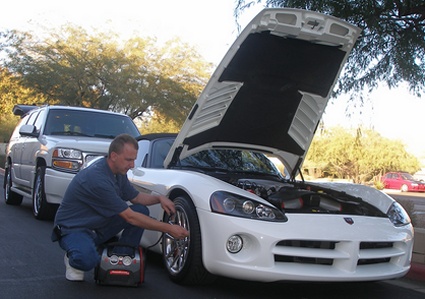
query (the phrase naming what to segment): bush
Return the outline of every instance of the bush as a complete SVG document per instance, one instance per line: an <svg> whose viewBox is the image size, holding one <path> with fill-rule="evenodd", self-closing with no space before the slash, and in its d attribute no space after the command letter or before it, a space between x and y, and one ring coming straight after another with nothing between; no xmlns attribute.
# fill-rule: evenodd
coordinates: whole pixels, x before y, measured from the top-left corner
<svg viewBox="0 0 425 299"><path fill-rule="evenodd" d="M384 183L379 180L375 179L373 182L374 187L379 190L383 190L385 186Z"/></svg>

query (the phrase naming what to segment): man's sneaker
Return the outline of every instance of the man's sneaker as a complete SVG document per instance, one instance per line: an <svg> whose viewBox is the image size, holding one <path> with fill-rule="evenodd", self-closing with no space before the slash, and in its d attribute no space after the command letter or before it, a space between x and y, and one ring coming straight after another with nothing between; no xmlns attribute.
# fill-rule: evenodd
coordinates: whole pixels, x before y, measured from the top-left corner
<svg viewBox="0 0 425 299"><path fill-rule="evenodd" d="M76 269L70 266L69 261L69 259L65 253L64 260L64 261L66 268L66 279L70 281L83 281L84 279L84 271Z"/></svg>

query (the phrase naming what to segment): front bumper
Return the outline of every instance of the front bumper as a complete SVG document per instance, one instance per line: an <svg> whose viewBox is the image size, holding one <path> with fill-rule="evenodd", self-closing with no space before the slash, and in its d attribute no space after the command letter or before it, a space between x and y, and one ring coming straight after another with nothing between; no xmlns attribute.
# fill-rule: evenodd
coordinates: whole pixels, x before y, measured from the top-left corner
<svg viewBox="0 0 425 299"><path fill-rule="evenodd" d="M409 191L425 192L425 185L421 184L418 185L410 186L411 190Z"/></svg>
<svg viewBox="0 0 425 299"><path fill-rule="evenodd" d="M413 229L411 225L396 228L385 218L354 216L307 214L288 214L289 221L285 223L275 223L238 218L216 214L206 211L198 210L202 236L203 260L205 266L208 271L214 274L238 279L268 282L281 281L364 281L383 280L397 278L405 275L409 271L413 242ZM240 253L232 254L226 250L227 238L237 233L243 238L244 246ZM351 225L345 221L343 217L350 217L355 222Z"/></svg>
<svg viewBox="0 0 425 299"><path fill-rule="evenodd" d="M65 192L69 184L75 175L76 174L58 171L51 168L46 168L45 179L45 187L46 201L51 204L60 204L62 201Z"/></svg>

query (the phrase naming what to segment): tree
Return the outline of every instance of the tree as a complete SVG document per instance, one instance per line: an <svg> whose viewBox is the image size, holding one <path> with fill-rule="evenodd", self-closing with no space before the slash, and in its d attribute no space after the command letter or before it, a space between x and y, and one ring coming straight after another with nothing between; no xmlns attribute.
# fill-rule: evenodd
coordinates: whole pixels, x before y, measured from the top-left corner
<svg viewBox="0 0 425 299"><path fill-rule="evenodd" d="M235 12L236 19L243 10L257 3L264 3L266 7L286 7L306 9L326 13L345 20L358 26L363 30L347 62L337 85L334 96L344 93L351 93L351 100L358 98L363 100L363 94L376 88L380 82L385 82L389 88L394 88L404 81L408 84L410 91L420 97L425 90L425 0L347 0L343 1L327 0L258 0L254 1L238 0Z"/></svg>
<svg viewBox="0 0 425 299"><path fill-rule="evenodd" d="M139 129L142 134L155 133L163 132L168 133L178 133L180 129L181 125L176 122L176 121L168 119L165 117L157 113L154 113L150 116L152 117L144 118L140 126L139 125Z"/></svg>
<svg viewBox="0 0 425 299"><path fill-rule="evenodd" d="M317 173L321 176L349 179L356 183L363 183L369 181L374 177L389 171L397 171L401 170L413 173L420 169L420 164L417 158L406 152L403 144L399 141L385 138L375 131L371 130L364 130L360 128L354 131L349 131L340 127L335 127L317 134L314 138L305 160L304 166L305 172L310 174Z"/></svg>
<svg viewBox="0 0 425 299"><path fill-rule="evenodd" d="M19 117L13 115L12 112L13 106L17 104L38 105L44 103L45 99L43 95L37 92L32 89L23 87L21 83L21 78L14 76L5 69L0 68L0 121L1 125L0 130L0 142L8 142L11 133L19 120Z"/></svg>
<svg viewBox="0 0 425 299"><path fill-rule="evenodd" d="M8 54L4 64L12 73L20 75L25 86L31 87L46 95L47 103L54 101L65 105L89 107L125 113L133 118L140 116L149 109L157 111L161 115L182 124L195 100L209 77L210 64L204 61L194 49L177 39L169 42L158 48L154 39L137 37L121 42L117 35L111 32L90 34L81 27L66 26L49 33L47 37L41 40L27 33L13 31L3 34L4 39L1 50Z"/></svg>

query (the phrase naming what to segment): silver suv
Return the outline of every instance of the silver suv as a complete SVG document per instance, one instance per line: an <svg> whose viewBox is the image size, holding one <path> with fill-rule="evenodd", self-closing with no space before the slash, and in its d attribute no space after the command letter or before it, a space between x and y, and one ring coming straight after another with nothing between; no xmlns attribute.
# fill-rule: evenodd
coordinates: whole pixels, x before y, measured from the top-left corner
<svg viewBox="0 0 425 299"><path fill-rule="evenodd" d="M141 135L133 121L126 115L100 110L61 106L45 106L41 107L21 105L16 105L13 110L14 114L22 117L11 137L6 150L6 157L4 183L5 200L8 205L21 205L24 196L32 198L34 216L38 219L52 219L63 197L65 191L75 174L94 158L107 155L110 142L118 134L127 133L135 137Z"/></svg>

